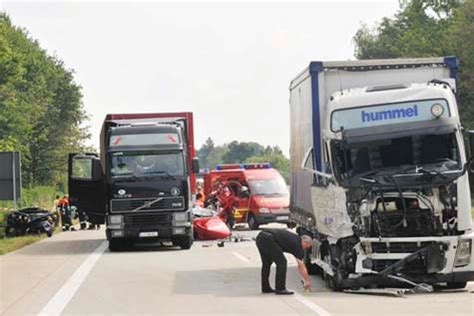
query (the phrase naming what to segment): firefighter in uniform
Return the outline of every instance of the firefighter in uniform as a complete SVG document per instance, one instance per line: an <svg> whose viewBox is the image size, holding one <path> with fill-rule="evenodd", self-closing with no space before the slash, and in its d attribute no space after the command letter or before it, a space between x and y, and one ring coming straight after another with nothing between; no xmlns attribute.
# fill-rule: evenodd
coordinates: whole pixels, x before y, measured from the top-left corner
<svg viewBox="0 0 474 316"><path fill-rule="evenodd" d="M67 194L60 199L58 203L60 212L62 226L62 230L64 231L75 230L72 226L71 212L69 204L69 200Z"/></svg>

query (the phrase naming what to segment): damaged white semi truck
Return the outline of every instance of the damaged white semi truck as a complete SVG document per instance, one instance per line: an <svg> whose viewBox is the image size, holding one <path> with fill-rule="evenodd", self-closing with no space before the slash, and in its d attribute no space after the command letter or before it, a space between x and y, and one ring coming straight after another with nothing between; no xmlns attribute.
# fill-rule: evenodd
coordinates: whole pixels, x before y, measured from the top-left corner
<svg viewBox="0 0 474 316"><path fill-rule="evenodd" d="M337 62L313 62L290 83L291 158L291 219L298 224L298 232L312 235L315 240L313 250L307 253L306 263L310 273L321 273L328 287L337 290L380 286L427 285L444 285L450 288L464 288L468 281L474 280L473 237L470 190L468 176L471 161L465 151L464 136L471 133L464 131L460 122L456 89L458 61L455 57L438 58L349 61ZM474 153L472 144L469 153Z"/></svg>

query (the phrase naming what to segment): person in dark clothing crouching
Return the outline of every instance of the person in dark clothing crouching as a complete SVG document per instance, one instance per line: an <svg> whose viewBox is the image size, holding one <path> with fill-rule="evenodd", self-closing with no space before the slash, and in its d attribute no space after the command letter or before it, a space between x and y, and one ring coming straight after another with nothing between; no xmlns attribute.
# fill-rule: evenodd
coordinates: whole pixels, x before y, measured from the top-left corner
<svg viewBox="0 0 474 316"><path fill-rule="evenodd" d="M296 258L298 269L303 281L305 289L310 290L311 286L308 273L304 261L304 250L312 247L312 237L305 235L299 236L285 229L265 229L257 235L256 244L260 254L262 262L261 279L261 287L262 293L273 293L281 295L290 295L294 292L286 289L286 283L287 261L283 253L290 253ZM276 265L276 274L275 289L272 289L269 282L270 267L274 261Z"/></svg>

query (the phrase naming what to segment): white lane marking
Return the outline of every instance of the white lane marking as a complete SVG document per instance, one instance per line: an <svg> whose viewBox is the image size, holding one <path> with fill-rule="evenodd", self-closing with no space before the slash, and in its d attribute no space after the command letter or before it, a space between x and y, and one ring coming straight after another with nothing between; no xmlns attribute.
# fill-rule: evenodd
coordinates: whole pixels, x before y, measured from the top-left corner
<svg viewBox="0 0 474 316"><path fill-rule="evenodd" d="M50 315L60 315L73 297L92 269L107 248L109 242L104 241L92 252L60 289L42 310L39 314L43 316Z"/></svg>
<svg viewBox="0 0 474 316"><path fill-rule="evenodd" d="M293 298L297 300L308 308L312 311L316 313L317 316L332 316L328 311L306 298L299 294L295 293L294 292ZM237 252L232 252L233 255L243 262L247 264L251 264L251 260ZM289 266L291 266L290 263Z"/></svg>
<svg viewBox="0 0 474 316"><path fill-rule="evenodd" d="M304 297L299 294L295 293L294 296L295 299L299 301L303 304L308 308L313 311L319 316L331 316L331 315L328 311L321 307L317 305L313 302Z"/></svg>
<svg viewBox="0 0 474 316"><path fill-rule="evenodd" d="M235 252L232 252L232 254L242 261L246 263L250 263L250 260L239 253Z"/></svg>

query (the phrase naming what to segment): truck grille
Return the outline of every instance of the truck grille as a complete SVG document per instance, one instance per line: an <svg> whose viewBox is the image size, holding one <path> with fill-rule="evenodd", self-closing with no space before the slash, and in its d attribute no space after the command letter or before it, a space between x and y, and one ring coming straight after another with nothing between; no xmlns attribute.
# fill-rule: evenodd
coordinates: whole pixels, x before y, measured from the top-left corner
<svg viewBox="0 0 474 316"><path fill-rule="evenodd" d="M125 223L125 228L132 229L155 229L161 226L171 226L172 214L170 213L156 213L154 214L127 214L124 219Z"/></svg>
<svg viewBox="0 0 474 316"><path fill-rule="evenodd" d="M150 211L173 210L184 210L185 206L184 197L164 197L157 201L153 203L150 202L159 198L155 197L154 198L138 199L117 199L111 200L111 212L114 213L125 212L129 212L142 206L142 208L136 212ZM143 207L147 203L152 203Z"/></svg>
<svg viewBox="0 0 474 316"><path fill-rule="evenodd" d="M424 260L420 258L408 263L402 268L400 272L402 273L411 274L425 274L427 273L427 269L426 265L425 260ZM373 265L372 270L379 272L392 265L399 260L381 259L376 259L378 260L373 260Z"/></svg>
<svg viewBox="0 0 474 316"><path fill-rule="evenodd" d="M413 242L391 242L387 243L383 242L372 242L371 244L373 253L412 253L417 251L428 246L434 242L419 242L421 243Z"/></svg>

